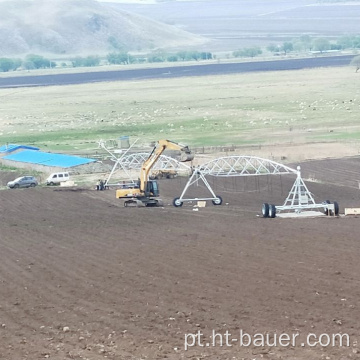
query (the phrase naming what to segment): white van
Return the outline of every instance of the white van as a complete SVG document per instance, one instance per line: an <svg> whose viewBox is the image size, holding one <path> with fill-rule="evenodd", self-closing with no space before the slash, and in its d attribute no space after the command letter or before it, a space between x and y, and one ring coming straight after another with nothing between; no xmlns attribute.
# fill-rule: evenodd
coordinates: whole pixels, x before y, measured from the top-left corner
<svg viewBox="0 0 360 360"><path fill-rule="evenodd" d="M57 185L63 182L69 181L70 177L68 172L61 172L57 173L52 173L46 180L46 184L49 185Z"/></svg>

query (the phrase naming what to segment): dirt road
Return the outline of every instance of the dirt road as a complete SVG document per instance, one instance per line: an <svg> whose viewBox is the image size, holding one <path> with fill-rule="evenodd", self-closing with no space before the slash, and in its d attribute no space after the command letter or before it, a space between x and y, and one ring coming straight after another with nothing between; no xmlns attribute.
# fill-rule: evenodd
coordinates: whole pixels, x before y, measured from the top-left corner
<svg viewBox="0 0 360 360"><path fill-rule="evenodd" d="M0 88L8 88L31 87L46 86L65 85L84 84L98 82L121 81L135 81L151 79L163 79L194 76L202 76L232 74L240 73L253 72L295 70L322 67L331 67L348 66L351 60L355 56L351 55L293 59L236 63L218 63L214 64L178 66L110 71L100 71L45 75L30 75L10 77L0 77Z"/></svg>

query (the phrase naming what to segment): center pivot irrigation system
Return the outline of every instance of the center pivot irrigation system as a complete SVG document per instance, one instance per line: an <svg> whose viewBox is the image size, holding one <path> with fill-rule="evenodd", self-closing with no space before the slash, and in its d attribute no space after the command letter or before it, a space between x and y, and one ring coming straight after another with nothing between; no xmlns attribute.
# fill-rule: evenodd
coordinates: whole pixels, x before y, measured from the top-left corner
<svg viewBox="0 0 360 360"><path fill-rule="evenodd" d="M282 205L276 205L265 203L262 206L262 215L266 218L275 218L276 214L285 213L292 213L299 214L311 210L322 210L327 215L339 215L339 205L335 200L332 204L329 200L317 204L313 195L308 189L301 175L300 165L295 169L271 160L252 156L228 156L215 159L196 167L191 167L169 156L161 155L158 161L154 166L154 170L173 170L190 176L180 196L173 200L174 207L181 207L185 202L204 201L211 201L215 205L221 205L223 201L220 195L216 195L206 177L208 176L217 177L244 177L270 175L296 175L295 181L287 197ZM111 155L111 160L114 161L114 165L105 183L108 186L114 186L123 185L117 182L112 184L111 179L116 171L121 170L125 173L131 184L135 184L138 179L133 179L130 173L131 170L140 170L142 165L149 155L149 153L128 153L137 141L137 139L130 147L119 156L107 148L104 142L99 142L99 145ZM199 186L202 182L210 194L206 197L186 197L188 189L194 185Z"/></svg>
<svg viewBox="0 0 360 360"><path fill-rule="evenodd" d="M140 170L143 164L149 156L149 153L144 152L134 153L129 153L132 147L134 146L138 139L125 151L120 153L119 157L117 154L109 149L103 141L98 142L100 147L101 147L110 154L110 158L114 163L113 167L105 182L105 186L118 186L123 184L116 182L112 182L112 179L117 172L122 171L126 174L127 184L134 186L138 179L134 179L131 173L131 170L141 171ZM179 161L174 158L164 155L160 155L159 159L151 170L158 171L158 170L167 171L175 171L182 174L187 175L191 173L191 167L182 162Z"/></svg>
<svg viewBox="0 0 360 360"><path fill-rule="evenodd" d="M222 198L214 192L205 176L226 177L241 177L271 175L296 174L296 179L283 205L279 206L271 204L264 203L262 207L262 213L263 217L275 218L277 212L292 212L299 214L305 210L323 209L324 213L338 215L340 209L336 201L332 205L329 200L321 203L316 203L312 194L308 189L301 176L300 166L296 170L285 165L266 159L250 156L229 156L215 159L194 169L181 195L173 200L174 207L181 207L184 202L201 201L211 200L214 205L222 205ZM186 197L187 190L193 185L199 185L199 181L203 183L210 193L209 197L195 198L190 198Z"/></svg>

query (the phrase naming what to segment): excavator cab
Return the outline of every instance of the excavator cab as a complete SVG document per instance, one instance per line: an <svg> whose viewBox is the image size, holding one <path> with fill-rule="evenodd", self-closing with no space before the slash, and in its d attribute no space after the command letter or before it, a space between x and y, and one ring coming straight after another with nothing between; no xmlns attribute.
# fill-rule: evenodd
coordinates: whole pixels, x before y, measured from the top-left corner
<svg viewBox="0 0 360 360"><path fill-rule="evenodd" d="M146 182L145 192L145 196L159 197L159 189L158 184L156 180L150 180Z"/></svg>

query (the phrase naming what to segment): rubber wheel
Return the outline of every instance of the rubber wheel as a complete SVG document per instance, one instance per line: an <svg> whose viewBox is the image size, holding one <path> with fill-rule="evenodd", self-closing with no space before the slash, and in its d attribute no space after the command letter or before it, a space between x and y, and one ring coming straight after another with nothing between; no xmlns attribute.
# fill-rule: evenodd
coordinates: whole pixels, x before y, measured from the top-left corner
<svg viewBox="0 0 360 360"><path fill-rule="evenodd" d="M30 186L31 187L35 187L37 185L35 183L31 183Z"/></svg>
<svg viewBox="0 0 360 360"><path fill-rule="evenodd" d="M275 218L276 216L276 209L275 205L271 204L270 206L269 204L269 217L271 218Z"/></svg>
<svg viewBox="0 0 360 360"><path fill-rule="evenodd" d="M325 215L329 215L329 211L326 207L324 210ZM330 204L332 203L328 200L326 200L322 203L326 204Z"/></svg>
<svg viewBox="0 0 360 360"><path fill-rule="evenodd" d="M177 207L181 207L183 204L182 200L181 202L178 196L177 198L174 198L173 203L174 206Z"/></svg>
<svg viewBox="0 0 360 360"><path fill-rule="evenodd" d="M338 216L339 214L339 204L335 201L332 203L334 204L334 208L335 216Z"/></svg>
<svg viewBox="0 0 360 360"><path fill-rule="evenodd" d="M268 218L269 216L269 205L268 203L264 203L262 206L262 214L264 218Z"/></svg>
<svg viewBox="0 0 360 360"><path fill-rule="evenodd" d="M49 185L51 186L54 186L54 183L52 182L51 181Z"/></svg>
<svg viewBox="0 0 360 360"><path fill-rule="evenodd" d="M212 201L213 205L221 205L223 200L222 199L220 196L217 196L217 198L213 200Z"/></svg>
<svg viewBox="0 0 360 360"><path fill-rule="evenodd" d="M14 190L15 189L19 188L19 184L15 184L14 186Z"/></svg>

